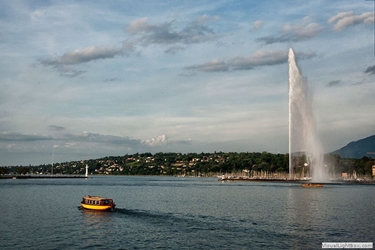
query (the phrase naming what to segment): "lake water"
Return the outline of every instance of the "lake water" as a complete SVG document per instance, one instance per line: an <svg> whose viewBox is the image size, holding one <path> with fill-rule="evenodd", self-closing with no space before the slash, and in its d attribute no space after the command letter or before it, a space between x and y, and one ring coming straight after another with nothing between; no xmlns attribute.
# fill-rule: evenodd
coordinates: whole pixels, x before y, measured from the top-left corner
<svg viewBox="0 0 375 250"><path fill-rule="evenodd" d="M214 178L140 177L121 176L121 177L94 176L88 179L34 179L0 180L0 249L238 249L320 249L322 242L375 242L375 185L327 185L323 188L303 188L296 183L252 182L221 182ZM98 212L78 209L81 199L86 194L112 197L117 205L115 212Z"/></svg>

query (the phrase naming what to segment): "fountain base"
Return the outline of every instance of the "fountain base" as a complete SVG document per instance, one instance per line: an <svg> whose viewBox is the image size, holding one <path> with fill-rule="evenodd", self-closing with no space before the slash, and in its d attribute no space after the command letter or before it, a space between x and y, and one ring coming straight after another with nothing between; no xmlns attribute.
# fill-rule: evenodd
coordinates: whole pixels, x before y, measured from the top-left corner
<svg viewBox="0 0 375 250"><path fill-rule="evenodd" d="M323 184L321 183L305 183L301 184L302 187L309 188L318 188L323 187Z"/></svg>

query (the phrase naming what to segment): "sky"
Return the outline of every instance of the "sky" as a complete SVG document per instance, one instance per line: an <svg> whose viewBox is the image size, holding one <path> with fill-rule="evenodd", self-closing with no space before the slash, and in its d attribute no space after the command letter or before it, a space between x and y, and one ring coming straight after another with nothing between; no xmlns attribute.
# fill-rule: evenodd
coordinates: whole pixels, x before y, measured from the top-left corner
<svg viewBox="0 0 375 250"><path fill-rule="evenodd" d="M33 165L80 160L147 152L253 152L288 153L288 49L293 48L300 68L309 85L313 100L317 134L326 153L336 150L349 143L375 134L375 85L374 2L363 0L317 1L292 0L238 1L234 0L200 1L132 1L106 1L0 0L0 166Z"/></svg>

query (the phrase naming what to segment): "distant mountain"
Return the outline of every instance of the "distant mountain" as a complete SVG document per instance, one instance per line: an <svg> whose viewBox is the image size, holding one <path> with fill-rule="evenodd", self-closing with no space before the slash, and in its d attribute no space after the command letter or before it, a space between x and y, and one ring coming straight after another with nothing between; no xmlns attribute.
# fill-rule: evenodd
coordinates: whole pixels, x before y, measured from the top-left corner
<svg viewBox="0 0 375 250"><path fill-rule="evenodd" d="M343 158L354 158L359 159L365 156L373 158L375 157L375 154L368 154L368 152L372 152L375 153L375 135L372 135L372 136L356 141L351 142L345 146L331 153L338 154Z"/></svg>

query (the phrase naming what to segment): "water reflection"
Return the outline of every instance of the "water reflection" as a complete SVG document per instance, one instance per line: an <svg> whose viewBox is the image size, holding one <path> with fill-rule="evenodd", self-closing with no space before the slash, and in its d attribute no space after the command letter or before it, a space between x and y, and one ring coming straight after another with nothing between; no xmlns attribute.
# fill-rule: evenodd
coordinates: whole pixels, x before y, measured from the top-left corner
<svg viewBox="0 0 375 250"><path fill-rule="evenodd" d="M311 238L311 233L314 231L318 231L319 225L319 219L321 214L324 213L323 209L325 209L321 206L322 196L322 190L318 189L309 189L303 188L299 186L295 186L288 189L287 196L287 204L285 212L285 223L287 224L285 230L287 230L290 235L300 238Z"/></svg>
<svg viewBox="0 0 375 250"><path fill-rule="evenodd" d="M317 219L320 214L324 213L324 206L322 206L323 198L322 189L309 189L297 187L295 188L289 188L288 193L287 211L288 221L304 225L308 227L312 227L317 224Z"/></svg>
<svg viewBox="0 0 375 250"><path fill-rule="evenodd" d="M85 214L87 216L96 218L100 218L109 217L109 216L111 213L111 211L105 211L95 210L83 209L79 208L79 210L81 210L83 214Z"/></svg>
<svg viewBox="0 0 375 250"><path fill-rule="evenodd" d="M112 212L106 211L99 211L93 210L81 209L83 217L83 220L84 228L88 228L90 230L94 230L109 227L111 227L113 223L113 216Z"/></svg>

